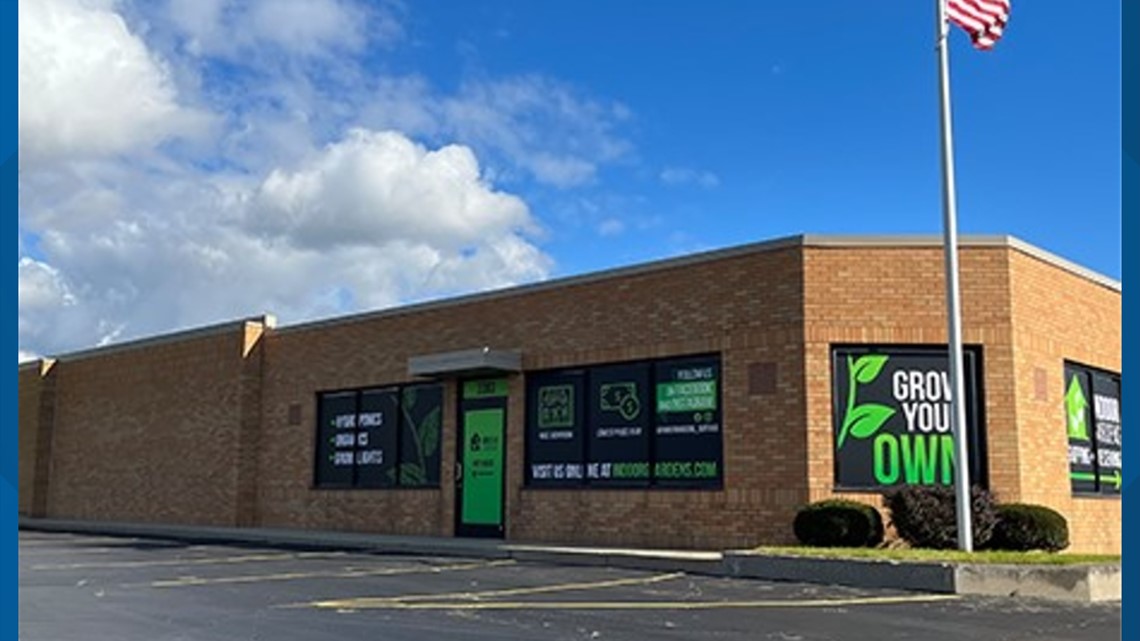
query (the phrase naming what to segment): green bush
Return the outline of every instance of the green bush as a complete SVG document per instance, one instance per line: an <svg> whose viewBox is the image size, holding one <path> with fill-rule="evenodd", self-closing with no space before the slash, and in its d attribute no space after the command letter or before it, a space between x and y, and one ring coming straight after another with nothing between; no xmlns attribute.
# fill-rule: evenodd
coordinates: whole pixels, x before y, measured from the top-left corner
<svg viewBox="0 0 1140 641"><path fill-rule="evenodd" d="M891 521L900 537L914 548L951 549L958 546L955 492L952 486L906 486L885 495ZM990 493L978 487L972 489L972 526L974 547L979 548L985 546L990 539L997 520L994 504Z"/></svg>
<svg viewBox="0 0 1140 641"><path fill-rule="evenodd" d="M988 545L991 549L1019 551L1040 550L1055 552L1066 548L1069 544L1069 534L1067 522L1064 516L1052 509L1044 506L1031 504L1005 504L997 506L997 523Z"/></svg>
<svg viewBox="0 0 1140 641"><path fill-rule="evenodd" d="M874 507L852 501L833 499L821 501L806 505L799 510L794 521L794 531L798 540L805 545L820 547L872 547L882 543L884 532L882 517Z"/></svg>

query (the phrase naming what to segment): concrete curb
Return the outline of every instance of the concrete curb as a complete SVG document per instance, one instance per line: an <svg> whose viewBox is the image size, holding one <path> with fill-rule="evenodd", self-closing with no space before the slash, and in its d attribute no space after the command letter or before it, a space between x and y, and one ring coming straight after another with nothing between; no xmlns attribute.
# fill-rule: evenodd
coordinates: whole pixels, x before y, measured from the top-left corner
<svg viewBox="0 0 1140 641"><path fill-rule="evenodd" d="M956 593L978 595L1028 597L1055 600L1075 601L1093 603L1097 602L1118 601L1122 600L1122 571L1120 565L1083 565L1054 567L1032 566L962 564L955 569Z"/></svg>
<svg viewBox="0 0 1140 641"><path fill-rule="evenodd" d="M194 526L20 518L17 525L24 530L163 539L195 543L231 544L379 553L469 557L567 565L583 565L757 579L971 595L1024 597L1089 603L1121 600L1122 573L1120 565L1023 566L1019 565L932 563L774 555L748 551L710 552L577 547L512 544L497 540L382 535L304 530Z"/></svg>
<svg viewBox="0 0 1140 641"><path fill-rule="evenodd" d="M1120 565L1021 565L903 562L884 560L844 559L772 555L745 551L726 551L723 557L729 576L781 581L795 581L833 584L867 588L884 588L967 595L1022 597L1089 603L1121 600L1122 571Z"/></svg>
<svg viewBox="0 0 1140 641"><path fill-rule="evenodd" d="M732 576L781 581L794 581L843 585L855 587L899 589L939 593L955 593L954 566L942 563L903 563L892 561L865 561L857 560L768 555L743 552L725 552L724 561Z"/></svg>

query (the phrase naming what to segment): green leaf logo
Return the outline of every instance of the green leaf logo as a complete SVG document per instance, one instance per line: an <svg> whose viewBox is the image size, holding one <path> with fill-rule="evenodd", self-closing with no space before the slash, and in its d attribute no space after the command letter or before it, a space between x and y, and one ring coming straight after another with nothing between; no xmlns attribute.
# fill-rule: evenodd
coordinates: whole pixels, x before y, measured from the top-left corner
<svg viewBox="0 0 1140 641"><path fill-rule="evenodd" d="M852 375L857 382L863 384L871 383L878 376L888 359L886 355L866 355L854 361Z"/></svg>
<svg viewBox="0 0 1140 641"><path fill-rule="evenodd" d="M880 427L896 413L896 409L880 404L868 403L857 406L847 415L844 428L851 436L861 439L868 438L878 431Z"/></svg>
<svg viewBox="0 0 1140 641"><path fill-rule="evenodd" d="M855 404L858 385L871 383L879 376L889 357L884 355L865 355L857 359L847 356L848 376L848 392L847 405L836 448L842 448L849 434L857 439L864 439L872 436L898 411L894 408L877 403Z"/></svg>

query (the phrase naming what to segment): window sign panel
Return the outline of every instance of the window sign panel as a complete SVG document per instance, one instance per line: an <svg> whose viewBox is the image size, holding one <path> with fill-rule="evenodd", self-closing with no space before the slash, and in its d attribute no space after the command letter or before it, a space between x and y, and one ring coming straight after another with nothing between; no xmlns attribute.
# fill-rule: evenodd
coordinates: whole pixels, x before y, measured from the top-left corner
<svg viewBox="0 0 1140 641"><path fill-rule="evenodd" d="M1074 494L1095 494L1120 495L1122 483L1122 441L1120 379L1117 375L1067 362L1064 367L1065 392L1063 400L1066 432L1068 443L1069 472L1071 488Z"/></svg>
<svg viewBox="0 0 1140 641"><path fill-rule="evenodd" d="M443 390L438 384L326 392L318 395L317 441L314 480L317 487L377 488L438 486L440 479L440 449Z"/></svg>
<svg viewBox="0 0 1140 641"><path fill-rule="evenodd" d="M590 388L588 455L586 474L589 484L601 486L643 485L648 483L650 477L649 438L649 427L652 410L651 398L648 394L650 368L648 364L609 366L591 369L589 374Z"/></svg>
<svg viewBox="0 0 1140 641"><path fill-rule="evenodd" d="M528 388L528 452L527 479L529 485L555 487L581 484L585 474L583 459L585 410L584 376L582 372L532 374Z"/></svg>
<svg viewBox="0 0 1140 641"><path fill-rule="evenodd" d="M532 373L527 375L526 486L531 487L641 487L700 488L719 487L723 479L721 384L721 363L718 355L695 356Z"/></svg>
<svg viewBox="0 0 1140 641"><path fill-rule="evenodd" d="M833 416L836 485L842 488L878 490L904 485L953 485L956 462L950 409L951 391L948 354L946 348L888 348L840 347L833 349ZM979 397L981 392L977 349L965 349L964 354L965 412L972 484L985 485L986 479Z"/></svg>
<svg viewBox="0 0 1140 641"><path fill-rule="evenodd" d="M1096 451L1092 430L1090 378L1088 372L1075 366L1065 365L1065 393L1064 398L1065 420L1068 442L1068 452L1071 488L1074 493L1093 493L1097 492Z"/></svg>
<svg viewBox="0 0 1140 641"><path fill-rule="evenodd" d="M1093 404L1099 489L1102 494L1120 494L1122 482L1122 461L1120 380L1098 372L1092 376L1094 399Z"/></svg>
<svg viewBox="0 0 1140 641"><path fill-rule="evenodd" d="M722 450L719 358L702 358L659 362L655 368L655 401L656 419L654 449L655 456L653 475L658 485L715 486L721 482L722 468Z"/></svg>
<svg viewBox="0 0 1140 641"><path fill-rule="evenodd" d="M398 421L398 394L395 388L362 391L360 395L359 412L356 423L356 455L355 460L357 471L356 485L362 487L389 487L394 485L394 473L396 458L396 445Z"/></svg>
<svg viewBox="0 0 1140 641"><path fill-rule="evenodd" d="M401 454L399 468L399 482L401 486L437 486L439 481L443 394L442 385L413 385L405 388L402 396L401 437Z"/></svg>
<svg viewBox="0 0 1140 641"><path fill-rule="evenodd" d="M354 466L357 438L357 419L356 408L357 396L355 392L330 393L319 396L319 424L316 452L316 481L318 485L337 486L351 486L354 482Z"/></svg>

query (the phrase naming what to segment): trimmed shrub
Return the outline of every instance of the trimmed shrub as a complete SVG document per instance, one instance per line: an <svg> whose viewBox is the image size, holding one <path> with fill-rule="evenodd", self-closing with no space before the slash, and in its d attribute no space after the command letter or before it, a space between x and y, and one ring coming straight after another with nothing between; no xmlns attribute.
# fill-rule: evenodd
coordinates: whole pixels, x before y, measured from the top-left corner
<svg viewBox="0 0 1140 641"><path fill-rule="evenodd" d="M997 523L988 545L990 549L1019 551L1040 550L1056 552L1069 546L1069 534L1067 522L1064 516L1052 509L1044 506L1031 504L1005 504L997 506Z"/></svg>
<svg viewBox="0 0 1140 641"><path fill-rule="evenodd" d="M899 536L914 548L952 549L958 546L955 493L952 486L906 486L885 494L886 504L890 512L890 518ZM972 490L972 522L974 548L982 548L990 539L997 520L994 504L990 493L975 486Z"/></svg>
<svg viewBox="0 0 1140 641"><path fill-rule="evenodd" d="M847 500L831 499L808 504L799 510L794 521L794 531L798 540L805 545L820 547L875 547L882 542L884 534L883 522L878 510L871 506Z"/></svg>

